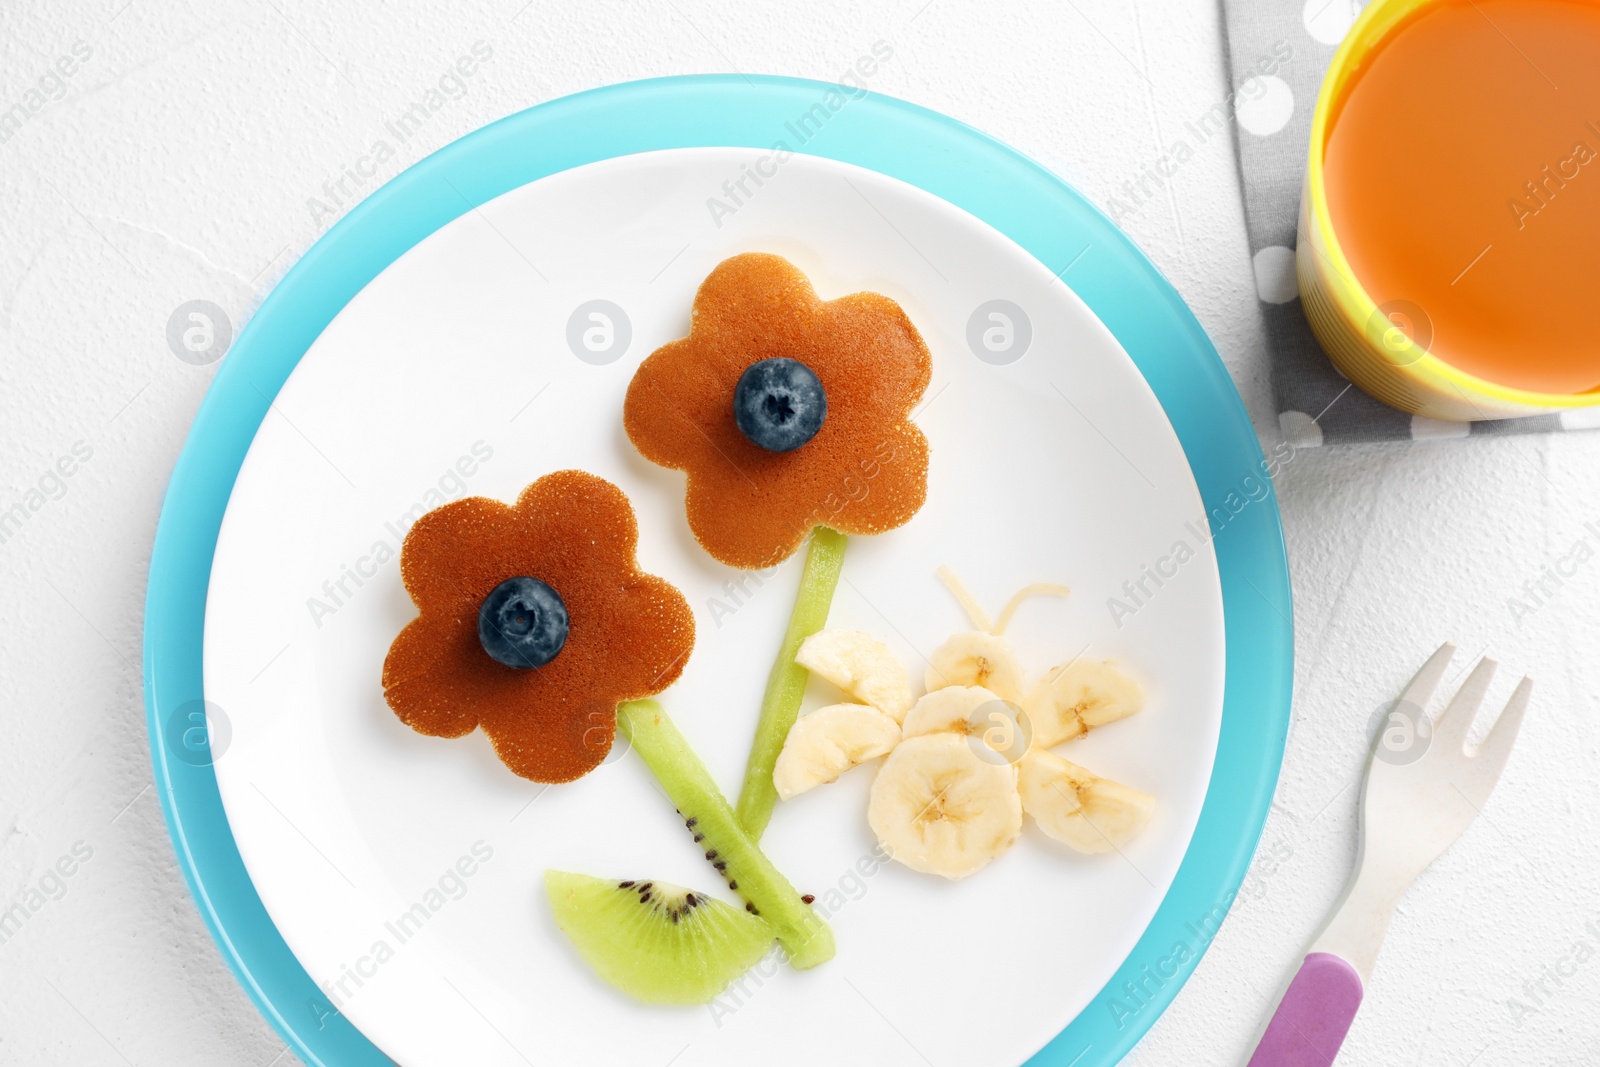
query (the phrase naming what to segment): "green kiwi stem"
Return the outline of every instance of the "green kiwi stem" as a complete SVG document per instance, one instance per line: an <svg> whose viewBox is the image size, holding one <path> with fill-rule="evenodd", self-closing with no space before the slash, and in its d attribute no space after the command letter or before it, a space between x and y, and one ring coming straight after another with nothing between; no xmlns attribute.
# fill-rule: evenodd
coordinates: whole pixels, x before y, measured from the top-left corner
<svg viewBox="0 0 1600 1067"><path fill-rule="evenodd" d="M742 826L705 766L657 701L647 699L623 703L617 710L617 726L638 753L680 813L685 816L707 853L745 901L773 927L778 941L797 970L810 968L831 959L835 950L832 931L769 860Z"/></svg>
<svg viewBox="0 0 1600 1067"><path fill-rule="evenodd" d="M797 715L810 672L794 661L801 642L825 626L842 566L847 540L846 535L820 525L813 530L790 621L767 683L737 809L739 821L752 838L759 840L770 820L778 796L772 779L775 764Z"/></svg>

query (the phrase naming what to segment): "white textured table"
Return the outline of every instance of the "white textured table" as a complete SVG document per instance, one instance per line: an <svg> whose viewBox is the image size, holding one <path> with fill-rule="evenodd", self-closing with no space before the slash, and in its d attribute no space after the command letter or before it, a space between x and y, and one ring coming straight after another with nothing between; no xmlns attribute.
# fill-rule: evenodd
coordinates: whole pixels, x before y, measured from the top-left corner
<svg viewBox="0 0 1600 1067"><path fill-rule="evenodd" d="M0 532L0 911L39 889L44 903L0 937L0 1063L220 1065L292 1061L219 959L177 870L150 779L139 668L145 572L164 484L212 371L174 359L164 336L171 311L192 298L217 302L238 328L282 273L355 201L430 151L506 113L581 89L639 77L732 69L835 79L879 40L893 48L871 86L958 117L1033 155L1099 201L1129 204L1122 223L1185 295L1223 354L1266 440L1276 440L1230 138L1186 128L1227 96L1215 5L1177 0L1082 0L1007 9L961 0L885 4L542 0L444 7L416 0L380 11L282 0L186 6L142 0L53 5L10 4L0 37L0 515L21 503L26 516ZM1355 791L1373 713L1444 637L1537 677L1536 707L1503 782L1477 823L1407 897L1341 1063L1492 1065L1600 1062L1600 807L1594 697L1600 685L1600 433L1555 438L1485 439L1299 452L1278 479L1297 598L1296 719L1279 793L1246 889L1190 983L1127 1062L1139 1065L1236 1064L1277 983L1338 893L1353 856ZM1158 186L1142 176L1182 137L1194 154ZM439 81L478 46L472 75Z"/></svg>

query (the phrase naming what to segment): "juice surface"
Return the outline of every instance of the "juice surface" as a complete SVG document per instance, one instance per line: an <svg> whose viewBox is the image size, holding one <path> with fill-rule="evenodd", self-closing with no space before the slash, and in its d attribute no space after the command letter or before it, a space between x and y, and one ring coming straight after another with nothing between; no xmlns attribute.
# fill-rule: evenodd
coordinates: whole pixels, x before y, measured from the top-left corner
<svg viewBox="0 0 1600 1067"><path fill-rule="evenodd" d="M1435 355L1469 373L1499 384L1549 393L1577 393L1600 387L1600 3L1595 0L1439 0L1402 22L1357 71L1335 110L1324 154L1326 192L1332 226L1358 280L1378 305L1408 301L1425 315L1416 336Z"/></svg>

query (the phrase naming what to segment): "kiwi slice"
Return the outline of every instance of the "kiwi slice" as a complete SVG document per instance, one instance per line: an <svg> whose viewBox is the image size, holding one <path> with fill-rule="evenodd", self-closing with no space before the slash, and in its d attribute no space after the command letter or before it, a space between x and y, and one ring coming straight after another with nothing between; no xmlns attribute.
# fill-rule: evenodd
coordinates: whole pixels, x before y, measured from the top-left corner
<svg viewBox="0 0 1600 1067"><path fill-rule="evenodd" d="M802 970L830 960L836 951L831 929L769 860L741 824L702 762L655 700L637 700L618 706L617 726L645 762L685 821L696 843L732 889L746 901L747 910L766 919L792 965Z"/></svg>
<svg viewBox="0 0 1600 1067"><path fill-rule="evenodd" d="M610 985L646 1004L696 1004L708 1002L763 957L773 940L772 927L758 917L697 892L657 881L616 881L550 869L544 877L556 923L596 974Z"/></svg>
<svg viewBox="0 0 1600 1067"><path fill-rule="evenodd" d="M846 535L820 525L813 530L791 617L765 690L744 783L735 808L741 825L757 841L767 826L778 798L773 779L775 765L789 732L794 725L810 673L794 660L802 642L825 626L841 570L848 539Z"/></svg>

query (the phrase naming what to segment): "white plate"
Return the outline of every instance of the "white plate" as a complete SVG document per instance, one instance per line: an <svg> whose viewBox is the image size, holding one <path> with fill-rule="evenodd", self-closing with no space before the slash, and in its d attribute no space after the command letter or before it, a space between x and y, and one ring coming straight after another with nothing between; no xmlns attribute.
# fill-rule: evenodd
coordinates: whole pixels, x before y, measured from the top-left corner
<svg viewBox="0 0 1600 1067"><path fill-rule="evenodd" d="M1073 1019L1123 960L1158 907L1198 820L1220 728L1224 665L1222 603L1210 542L1159 585L1146 569L1207 520L1181 447L1153 395L1118 343L1062 281L989 225L914 187L854 166L797 155L733 202L725 188L770 155L741 149L683 149L616 158L535 181L460 217L407 252L350 302L298 363L253 442L229 502L211 573L204 642L204 690L232 728L214 768L231 827L260 899L296 956L337 1007L389 1056L410 1067L541 1063L782 1065L826 1062L1020 1064ZM710 1007L646 1008L595 980L551 922L540 879L547 867L721 889L636 757L621 752L584 780L546 790L503 769L482 733L454 741L415 735L387 709L378 679L388 644L414 612L395 563L406 524L424 509L470 492L510 501L525 484L557 468L581 467L621 485L639 514L641 565L682 588L696 612L697 646L683 677L662 699L730 797L741 781L757 705L798 582L798 558L763 580L716 564L693 542L683 517L682 476L642 461L621 430L622 393L640 359L686 331L694 290L719 260L752 249L784 254L808 274L824 299L869 288L900 301L934 352L934 378L918 420L933 447L928 503L908 526L875 538L853 538L829 622L882 635L920 677L924 655L968 623L933 571L949 563L993 610L1029 581L1070 582L1072 599L1030 601L1008 634L1032 675L1081 651L1125 659L1147 683L1148 710L1063 750L1072 759L1159 797L1153 825L1121 855L1077 857L1030 827L1008 854L959 884L872 862L865 808L873 767L780 806L763 843L779 868L829 912L840 951L831 963L802 974L766 961ZM967 343L969 317L997 297L1027 306L1033 335L1026 354L1006 366L979 360ZM580 361L566 340L574 309L599 298L625 309L632 339L613 363ZM806 708L839 698L814 679ZM1113 619L1110 597L1139 609Z"/></svg>

